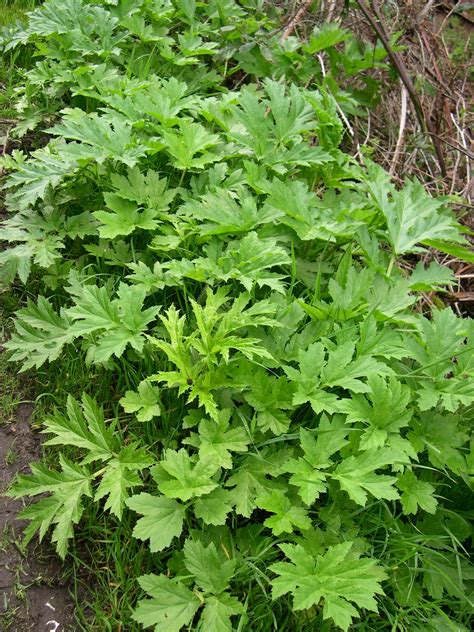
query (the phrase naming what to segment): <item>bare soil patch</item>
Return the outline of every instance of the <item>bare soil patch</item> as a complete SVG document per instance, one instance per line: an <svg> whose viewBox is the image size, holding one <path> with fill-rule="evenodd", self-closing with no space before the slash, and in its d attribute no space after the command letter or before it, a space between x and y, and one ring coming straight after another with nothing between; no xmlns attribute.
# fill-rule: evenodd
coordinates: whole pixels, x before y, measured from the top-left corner
<svg viewBox="0 0 474 632"><path fill-rule="evenodd" d="M25 524L17 518L22 506L21 501L10 499L3 495L17 472L27 473L29 463L38 459L40 452L40 439L29 423L33 408L31 404L19 404L16 410L14 419L5 424L0 410L0 628L1 632L63 632L77 630L73 622L73 607L67 582L64 577L64 570L59 561L47 544L31 543L25 551L21 549L21 536Z"/></svg>

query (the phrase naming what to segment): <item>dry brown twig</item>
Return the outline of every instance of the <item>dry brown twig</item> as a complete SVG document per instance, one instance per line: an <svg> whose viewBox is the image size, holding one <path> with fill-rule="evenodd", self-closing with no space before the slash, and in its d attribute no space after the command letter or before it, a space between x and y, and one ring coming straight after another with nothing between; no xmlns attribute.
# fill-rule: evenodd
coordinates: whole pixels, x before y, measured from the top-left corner
<svg viewBox="0 0 474 632"><path fill-rule="evenodd" d="M357 160L362 152L360 146L368 145L376 161L383 165L400 186L404 175L418 178L433 195L453 193L468 202L474 195L473 147L472 120L469 109L472 88L469 84L470 70L468 58L470 33L466 21L445 20L448 4L439 1L408 0L386 3L375 0L357 0L347 12L343 11L343 0L325 0L319 3L291 0L291 10L280 31L283 41L295 33L305 39L313 25L334 19L367 46L374 46L374 34L384 47L398 75L398 81L391 81L386 72L375 64L367 73L380 85L383 98L370 110L368 118L341 116L347 132L345 143L352 142L351 152ZM464 269L457 258L430 251L429 255L452 269L457 281L441 298L461 315L473 315L474 303L472 264ZM457 200L452 203L466 227L474 228L469 212L470 205ZM326 53L322 52L315 56L323 75L327 72ZM391 44L392 33L402 33L396 45L403 45L403 53ZM348 79L349 90L363 88L355 77ZM432 295L426 295L422 305L432 307ZM371 18L361 9L365 6Z"/></svg>
<svg viewBox="0 0 474 632"><path fill-rule="evenodd" d="M434 3L435 4L436 0L429 0L426 5L422 9L419 14L417 20L418 23L422 22L429 13L433 7Z"/></svg>
<svg viewBox="0 0 474 632"><path fill-rule="evenodd" d="M329 5L327 10L326 21L329 22L331 21L337 4L337 0L330 0Z"/></svg>
<svg viewBox="0 0 474 632"><path fill-rule="evenodd" d="M361 0L379 25L375 5L383 19L382 28L390 45L392 32L403 33L397 43L404 47L403 53L394 51L401 61L418 99L423 116L421 120L415 108L413 100L404 83L390 81L385 73L375 66L368 74L383 86L383 97L375 107L369 110L369 119L341 117L350 138L355 156L359 157L359 145L373 144L374 159L384 165L396 180L403 174L412 175L421 179L433 194L447 194L451 192L468 197L474 195L474 172L471 165L471 177L466 159L472 159L473 151L470 114L466 106L470 97L468 56L470 33L459 41L466 41L464 62L459 52L453 59L453 46L460 42L451 43L454 28L464 35L467 26L457 22L450 23L445 35L438 35L440 25L446 16L441 12L440 1L407 0L385 3L375 0ZM304 0L292 0L286 3L287 17L279 31L287 37L297 34L305 39L313 27L331 18L352 32L367 45L374 45L374 34L383 42L356 2L351 10L343 11L344 0L330 0L308 3ZM324 75L326 60L324 52L315 57ZM355 78L349 78L349 88L364 89ZM443 179L439 178L442 163L447 173ZM455 116L459 129L455 127L451 114ZM401 91L401 85L405 86L408 96ZM393 67L398 69L390 57Z"/></svg>
<svg viewBox="0 0 474 632"><path fill-rule="evenodd" d="M294 31L299 22L302 20L305 14L309 9L311 5L313 0L306 0L294 16L289 22L282 35L279 42L284 42Z"/></svg>
<svg viewBox="0 0 474 632"><path fill-rule="evenodd" d="M404 84L400 80L401 86L401 110L399 132L397 141L391 165L389 173L392 177L395 172L403 143L403 141L406 124L408 108L408 92Z"/></svg>
<svg viewBox="0 0 474 632"><path fill-rule="evenodd" d="M434 135L434 131L430 119L426 116L417 93L410 78L404 63L399 55L391 48L377 0L373 0L372 6L376 19L363 0L356 0L357 4L367 20L379 38L405 86L412 101L422 130L425 134L428 132ZM446 167L442 151L436 138L433 136L433 144L441 172L444 178L447 174Z"/></svg>
<svg viewBox="0 0 474 632"><path fill-rule="evenodd" d="M441 33L450 17L454 14L462 20L472 25L474 22L466 15L462 12L456 12L456 10L464 3L460 0L455 5L451 7L447 2L439 2L438 6L444 10L447 14L438 32L438 36Z"/></svg>
<svg viewBox="0 0 474 632"><path fill-rule="evenodd" d="M6 131L5 138L3 143L2 152L2 156L5 156L8 146L10 138L10 131L9 127Z"/></svg>

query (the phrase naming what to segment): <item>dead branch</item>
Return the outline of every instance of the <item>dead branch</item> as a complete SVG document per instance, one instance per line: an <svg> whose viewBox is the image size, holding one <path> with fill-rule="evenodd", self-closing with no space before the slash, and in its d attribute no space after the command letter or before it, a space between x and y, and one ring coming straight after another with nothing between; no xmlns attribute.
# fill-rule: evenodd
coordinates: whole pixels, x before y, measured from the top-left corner
<svg viewBox="0 0 474 632"><path fill-rule="evenodd" d="M293 32L298 24L303 18L306 12L308 11L313 0L306 0L300 8L295 15L290 21L284 31L280 39L280 42L284 42Z"/></svg>
<svg viewBox="0 0 474 632"><path fill-rule="evenodd" d="M372 5L376 17L375 19L369 8L363 0L355 0L358 6L382 43L392 63L398 72L399 76L406 88L413 104L423 133L429 132L433 140L433 144L443 178L447 176L446 166L441 148L434 134L435 132L430 119L426 116L417 93L409 76L405 66L400 56L391 48L382 17L376 0L373 0Z"/></svg>

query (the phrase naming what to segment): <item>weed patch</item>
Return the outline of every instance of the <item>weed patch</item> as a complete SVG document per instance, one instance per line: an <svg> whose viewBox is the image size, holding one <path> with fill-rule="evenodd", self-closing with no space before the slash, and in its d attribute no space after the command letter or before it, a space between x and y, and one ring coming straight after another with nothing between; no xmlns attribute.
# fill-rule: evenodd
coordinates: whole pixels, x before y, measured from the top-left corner
<svg viewBox="0 0 474 632"><path fill-rule="evenodd" d="M470 534L470 425L474 398L472 322L444 307L428 310L422 293L442 291L452 283L452 272L431 259L433 249L469 261L474 259L463 230L443 198L433 199L415 179L397 188L383 169L366 159L362 164L342 150L345 120L378 98L368 70L386 67L384 47L365 47L338 25L317 26L307 42L281 35L279 10L260 1L124 0L101 2L50 0L30 14L27 24L4 37L4 54L33 49L36 61L19 93L22 117L13 134L39 133L43 141L30 152L16 150L4 157L7 215L0 236L9 246L0 255L2 282L26 285L30 297L15 315L15 329L6 345L11 359L43 379L48 407L56 397L56 410L45 415L42 426L55 459L31 464L31 473L19 475L8 493L14 498L37 498L21 514L28 522L24 539L49 535L60 556L86 560L108 600L89 604L97 629L212 630L408 630L469 629L471 570L466 552ZM48 392L53 371L62 377L62 391ZM356 76L358 89L342 90L343 79Z"/></svg>

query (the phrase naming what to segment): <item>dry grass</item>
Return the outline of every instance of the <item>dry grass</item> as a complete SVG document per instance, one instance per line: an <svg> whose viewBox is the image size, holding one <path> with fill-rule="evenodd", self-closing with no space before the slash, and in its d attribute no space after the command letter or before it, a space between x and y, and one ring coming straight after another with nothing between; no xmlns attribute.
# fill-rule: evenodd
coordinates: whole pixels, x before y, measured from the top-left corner
<svg viewBox="0 0 474 632"><path fill-rule="evenodd" d="M377 159L400 179L411 174L419 177L438 193L458 194L471 204L474 194L474 182L471 162L474 157L472 129L474 121L472 113L474 66L474 24L469 17L471 12L462 13L446 12L447 2L428 2L420 0L387 1L381 4L367 0L363 4L381 15L383 28L389 37L396 33L402 33L397 45L402 49L398 54L417 92L426 119L430 121L442 150L447 172L444 178L433 150L432 134L423 134L412 102L397 79L390 79L378 70L373 74L382 84L384 91L380 104L375 110L367 111L367 118L353 121L356 143L367 138L375 145ZM327 21L336 21L357 34L362 41L373 42L377 37L372 27L356 4L346 11L344 0L321 0L315 10L314 2L286 2L287 19L282 28L282 38L292 33L304 38L315 25Z"/></svg>
<svg viewBox="0 0 474 632"><path fill-rule="evenodd" d="M381 84L383 92L377 108L366 110L366 117L351 119L353 155L362 156L363 148L368 146L374 160L382 164L399 183L406 177L418 177L433 194L458 196L452 203L467 228L474 229L473 199L474 195L474 140L473 136L474 124L473 108L474 98L474 11L455 13L462 3L414 0L386 1L367 0L352 3L348 10L345 0L322 0L313 4L303 1L285 2L287 19L282 27L282 38L290 32L305 39L313 27L326 21L335 21L355 33L363 42L376 42L377 36L372 25L358 5L364 5L389 37L400 32L396 54L415 91L427 125L423 129L414 101L397 69L390 78L385 71L374 70L373 75ZM459 314L474 316L474 266L434 251L429 256L450 267L455 274L456 283L444 297ZM426 296L426 302L431 303L434 297Z"/></svg>

